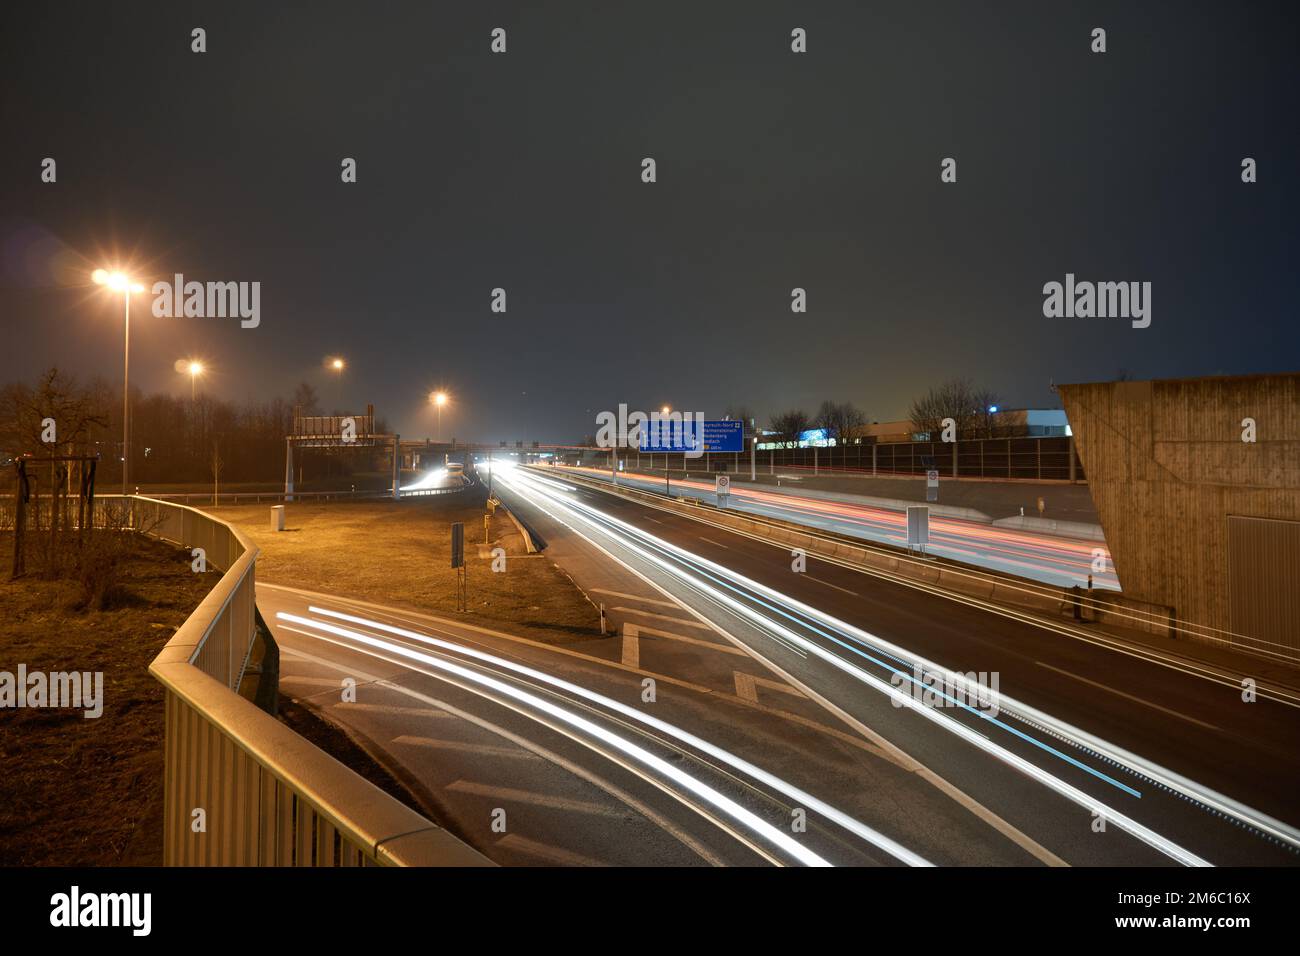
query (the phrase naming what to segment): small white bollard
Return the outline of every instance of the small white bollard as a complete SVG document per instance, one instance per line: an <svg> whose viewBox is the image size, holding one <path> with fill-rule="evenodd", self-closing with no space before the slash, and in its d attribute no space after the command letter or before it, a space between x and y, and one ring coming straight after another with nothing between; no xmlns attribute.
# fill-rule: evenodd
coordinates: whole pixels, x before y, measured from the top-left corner
<svg viewBox="0 0 1300 956"><path fill-rule="evenodd" d="M280 532L285 530L285 505L276 505L271 508L271 530L275 532Z"/></svg>

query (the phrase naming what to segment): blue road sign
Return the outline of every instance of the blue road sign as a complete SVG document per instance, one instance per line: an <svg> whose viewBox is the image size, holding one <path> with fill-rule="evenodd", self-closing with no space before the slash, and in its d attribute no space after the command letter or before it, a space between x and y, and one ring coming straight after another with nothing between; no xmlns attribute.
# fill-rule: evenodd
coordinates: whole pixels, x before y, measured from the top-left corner
<svg viewBox="0 0 1300 956"><path fill-rule="evenodd" d="M743 422L738 420L704 421L702 437L697 435L697 420L689 417L679 421L668 418L657 420L648 420L640 425L640 450L644 452L743 452Z"/></svg>

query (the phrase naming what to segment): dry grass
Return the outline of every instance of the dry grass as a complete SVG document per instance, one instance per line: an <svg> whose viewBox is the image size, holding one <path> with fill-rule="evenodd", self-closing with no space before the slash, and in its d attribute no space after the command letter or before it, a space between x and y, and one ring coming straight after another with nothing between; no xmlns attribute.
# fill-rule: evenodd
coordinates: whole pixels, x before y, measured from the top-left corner
<svg viewBox="0 0 1300 956"><path fill-rule="evenodd" d="M544 554L528 556L513 523L500 510L488 526L492 547L501 546L507 551L507 571L493 574L488 549L483 546L483 492L475 487L457 495L386 501L287 504L285 533L270 532L270 504L204 509L238 526L262 548L257 571L259 580L461 619L540 640L559 642L588 638L599 633L598 613L569 579ZM455 611L455 573L450 566L450 525L457 520L465 524L468 613Z"/></svg>
<svg viewBox="0 0 1300 956"><path fill-rule="evenodd" d="M104 712L98 719L86 719L80 709L0 710L0 865L155 865L161 863L162 822L163 724L162 687L147 674L149 663L220 576L192 573L189 552L133 535L121 553L117 579L121 598L106 611L76 610L83 592L79 581L31 576L9 581L13 535L0 535L0 669L15 674L20 663L31 671L102 671L104 676Z"/></svg>

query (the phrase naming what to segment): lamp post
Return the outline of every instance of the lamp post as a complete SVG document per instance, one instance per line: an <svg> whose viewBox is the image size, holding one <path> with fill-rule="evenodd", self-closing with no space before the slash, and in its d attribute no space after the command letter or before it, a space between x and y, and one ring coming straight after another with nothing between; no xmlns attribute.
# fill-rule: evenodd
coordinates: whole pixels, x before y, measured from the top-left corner
<svg viewBox="0 0 1300 956"><path fill-rule="evenodd" d="M665 494L670 496L670 485L669 462L668 452L665 452ZM661 407L661 416L666 418L670 413L671 410L669 405L666 404ZM661 427L661 436L662 434L662 425ZM669 433L671 436L671 428Z"/></svg>
<svg viewBox="0 0 1300 956"><path fill-rule="evenodd" d="M108 286L111 290L123 293L124 311L124 375L123 408L122 473L121 495L126 496L128 492L129 476L130 432L129 376L130 297L132 293L142 292L144 287L120 272L110 272L97 268L92 274L92 279L96 284Z"/></svg>
<svg viewBox="0 0 1300 956"><path fill-rule="evenodd" d="M445 392L439 391L434 393L430 397L431 404L434 404L437 410L437 425L436 440L441 443L441 415L443 406L447 403L448 398Z"/></svg>
<svg viewBox="0 0 1300 956"><path fill-rule="evenodd" d="M190 361L187 365L187 370L191 378L191 398L193 404L196 399L196 377L204 373L204 366L199 361Z"/></svg>
<svg viewBox="0 0 1300 956"><path fill-rule="evenodd" d="M345 411L342 407L342 391L341 384L342 374L346 366L345 361L340 356L327 360L327 367L336 373L336 400L338 403L340 411Z"/></svg>

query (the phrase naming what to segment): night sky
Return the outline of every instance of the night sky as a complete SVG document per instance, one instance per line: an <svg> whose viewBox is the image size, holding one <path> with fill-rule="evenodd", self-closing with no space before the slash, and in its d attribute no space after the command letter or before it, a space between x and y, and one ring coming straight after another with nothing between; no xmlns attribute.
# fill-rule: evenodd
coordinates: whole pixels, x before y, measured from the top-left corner
<svg viewBox="0 0 1300 956"><path fill-rule="evenodd" d="M146 389L189 393L174 360L197 354L215 368L204 389L236 400L286 395L305 378L337 405L324 357L346 356L345 405L373 404L406 437L432 435L428 390L443 386L454 395L443 434L472 439L579 440L617 402L705 411L743 403L760 416L827 398L854 401L874 420L903 418L912 395L955 374L996 390L1005 406L1056 406L1049 382L1297 370L1300 366L1297 158L1300 154L1295 3L855 3L219 3L11 4L5 11L0 169L0 381L31 378L50 365L121 382L121 302L87 281L96 265L128 263L147 284L178 272L197 280L261 281L261 327L244 331L234 319L153 319L146 294L133 307L132 380ZM1122 319L1044 319L1042 285L1070 273L1087 280L1152 282L1152 327L1139 331ZM808 290L807 315L789 311L794 286ZM508 53L489 52L491 29L507 29ZM940 183L940 160L957 159L958 183ZM358 183L340 182L342 158L358 159ZM1090 53L1092 27L1106 28L1108 53ZM206 28L208 53L189 52L193 27ZM490 291L506 288L508 313L490 313ZM790 52L792 28L807 29L808 53ZM641 183L641 159L655 157L659 182ZM1259 182L1242 184L1239 164L1255 157ZM57 159L57 184L40 183L44 157Z"/></svg>

